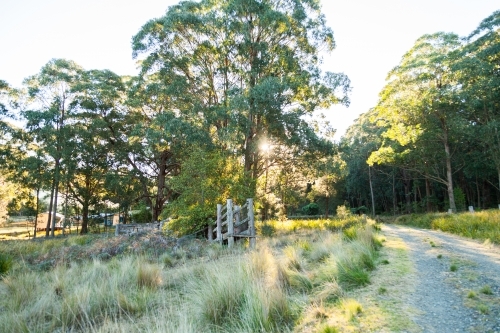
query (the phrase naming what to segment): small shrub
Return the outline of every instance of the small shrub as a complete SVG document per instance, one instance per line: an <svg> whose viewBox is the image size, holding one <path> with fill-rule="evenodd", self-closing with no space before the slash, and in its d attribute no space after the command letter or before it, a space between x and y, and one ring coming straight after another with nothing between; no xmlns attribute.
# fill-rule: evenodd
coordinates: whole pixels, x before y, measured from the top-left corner
<svg viewBox="0 0 500 333"><path fill-rule="evenodd" d="M473 291L469 291L467 297L467 298L472 299L477 297L477 294Z"/></svg>
<svg viewBox="0 0 500 333"><path fill-rule="evenodd" d="M442 257L442 254L438 254L437 257L438 259L442 259L443 255Z"/></svg>
<svg viewBox="0 0 500 333"><path fill-rule="evenodd" d="M381 261L381 264L388 265L390 262L386 259L385 259Z"/></svg>
<svg viewBox="0 0 500 333"><path fill-rule="evenodd" d="M344 205L340 205L342 206L338 206L336 210L337 217L341 219L345 219L349 217L351 214L350 209Z"/></svg>
<svg viewBox="0 0 500 333"><path fill-rule="evenodd" d="M311 216L312 215L318 215L319 213L319 206L315 203L311 203L305 206L301 209L304 214L307 215Z"/></svg>
<svg viewBox="0 0 500 333"><path fill-rule="evenodd" d="M381 287L378 289L378 293L381 294L385 294L387 291L387 289L383 287Z"/></svg>
<svg viewBox="0 0 500 333"><path fill-rule="evenodd" d="M487 295L492 295L493 293L491 287L488 285L484 285L486 286L483 286L480 290L481 293Z"/></svg>
<svg viewBox="0 0 500 333"><path fill-rule="evenodd" d="M458 266L456 264L452 264L450 267L450 271L452 272L456 272L458 270Z"/></svg>

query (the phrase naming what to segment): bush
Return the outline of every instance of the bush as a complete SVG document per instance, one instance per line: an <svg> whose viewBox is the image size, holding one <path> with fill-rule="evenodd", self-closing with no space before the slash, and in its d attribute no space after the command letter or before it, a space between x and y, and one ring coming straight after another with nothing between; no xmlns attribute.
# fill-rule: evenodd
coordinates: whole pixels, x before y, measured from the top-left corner
<svg viewBox="0 0 500 333"><path fill-rule="evenodd" d="M349 217L351 214L351 212L349 208L344 205L340 205L342 206L338 206L336 210L337 217L341 219L345 219Z"/></svg>
<svg viewBox="0 0 500 333"><path fill-rule="evenodd" d="M319 206L315 203L311 203L301 208L302 212L307 215L318 215L319 213Z"/></svg>

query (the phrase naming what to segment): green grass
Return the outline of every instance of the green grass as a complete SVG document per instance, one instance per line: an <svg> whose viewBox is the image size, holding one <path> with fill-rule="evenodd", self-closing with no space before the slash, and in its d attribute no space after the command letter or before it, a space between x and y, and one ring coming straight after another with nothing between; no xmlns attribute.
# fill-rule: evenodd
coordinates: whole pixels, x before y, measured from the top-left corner
<svg viewBox="0 0 500 333"><path fill-rule="evenodd" d="M473 213L475 214L467 213L450 214L444 213L416 214L400 216L396 219L394 223L429 229L437 229L462 236L485 241L488 240L493 243L500 244L500 210L496 209L492 209Z"/></svg>
<svg viewBox="0 0 500 333"><path fill-rule="evenodd" d="M479 304L477 307L477 308L480 312L480 313L484 314L488 314L490 313L490 309L488 305L484 304Z"/></svg>
<svg viewBox="0 0 500 333"><path fill-rule="evenodd" d="M492 295L493 293L491 287L488 285L484 285L486 286L483 286L480 290L481 293L487 295Z"/></svg>
<svg viewBox="0 0 500 333"><path fill-rule="evenodd" d="M332 326L327 325L323 327L317 332L320 333L337 333L339 332L338 329Z"/></svg>

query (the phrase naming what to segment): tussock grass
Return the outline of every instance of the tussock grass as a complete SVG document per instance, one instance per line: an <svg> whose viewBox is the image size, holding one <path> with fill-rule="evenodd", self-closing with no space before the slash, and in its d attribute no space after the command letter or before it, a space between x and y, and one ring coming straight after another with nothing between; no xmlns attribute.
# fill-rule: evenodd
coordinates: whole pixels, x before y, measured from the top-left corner
<svg viewBox="0 0 500 333"><path fill-rule="evenodd" d="M284 229L279 227L281 222L271 222L276 233L272 236L259 239L257 250L249 251L240 245L231 249L194 240L179 247L176 242L145 236L122 238L106 238L92 235L44 240L0 243L0 249L13 258L13 263L0 282L0 332L240 332L278 332L343 331L342 326L326 325L324 321L331 319L333 310L350 312L352 317L359 317L361 306L357 309L345 300L350 291L369 282L370 271L374 269L379 245L373 228L356 217L343 223L339 220L325 222L321 225L316 221L296 222ZM341 231L345 226L356 229L352 239L346 239ZM362 282L353 276L362 275Z"/></svg>
<svg viewBox="0 0 500 333"><path fill-rule="evenodd" d="M363 312L363 308L359 302L353 299L347 299L342 302L341 306L343 309L346 315L349 320L352 320L357 316Z"/></svg>
<svg viewBox="0 0 500 333"><path fill-rule="evenodd" d="M438 213L428 214L416 214L401 216L396 219L394 223L414 226L422 228L433 229L437 229L462 236L485 241L489 241L493 243L500 244L500 210L495 209L471 213L468 212L455 214Z"/></svg>
<svg viewBox="0 0 500 333"><path fill-rule="evenodd" d="M493 293L491 287L488 285L484 285L486 286L481 287L480 292L483 294L488 295L492 295Z"/></svg>

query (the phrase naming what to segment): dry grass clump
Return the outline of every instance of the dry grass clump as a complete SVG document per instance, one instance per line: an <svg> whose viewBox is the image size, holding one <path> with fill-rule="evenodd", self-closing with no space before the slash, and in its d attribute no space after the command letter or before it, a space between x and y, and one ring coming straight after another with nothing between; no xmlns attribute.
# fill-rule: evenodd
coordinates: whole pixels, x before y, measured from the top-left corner
<svg viewBox="0 0 500 333"><path fill-rule="evenodd" d="M147 263L141 263L138 265L137 276L137 283L139 287L144 287L152 289L156 289L160 286L162 282L161 275L161 271L160 266Z"/></svg>
<svg viewBox="0 0 500 333"><path fill-rule="evenodd" d="M345 313L347 318L350 320L352 320L357 316L363 312L363 308L359 302L353 299L345 299L344 301L343 299L341 306Z"/></svg>
<svg viewBox="0 0 500 333"><path fill-rule="evenodd" d="M219 266L205 270L200 280L190 282L192 291L189 298L199 312L199 316L202 320L202 325L224 328L228 331L247 332L282 332L290 329L294 319L286 291L289 282L286 273L269 249L263 248L258 252L249 254L246 262L239 260L235 263Z"/></svg>

